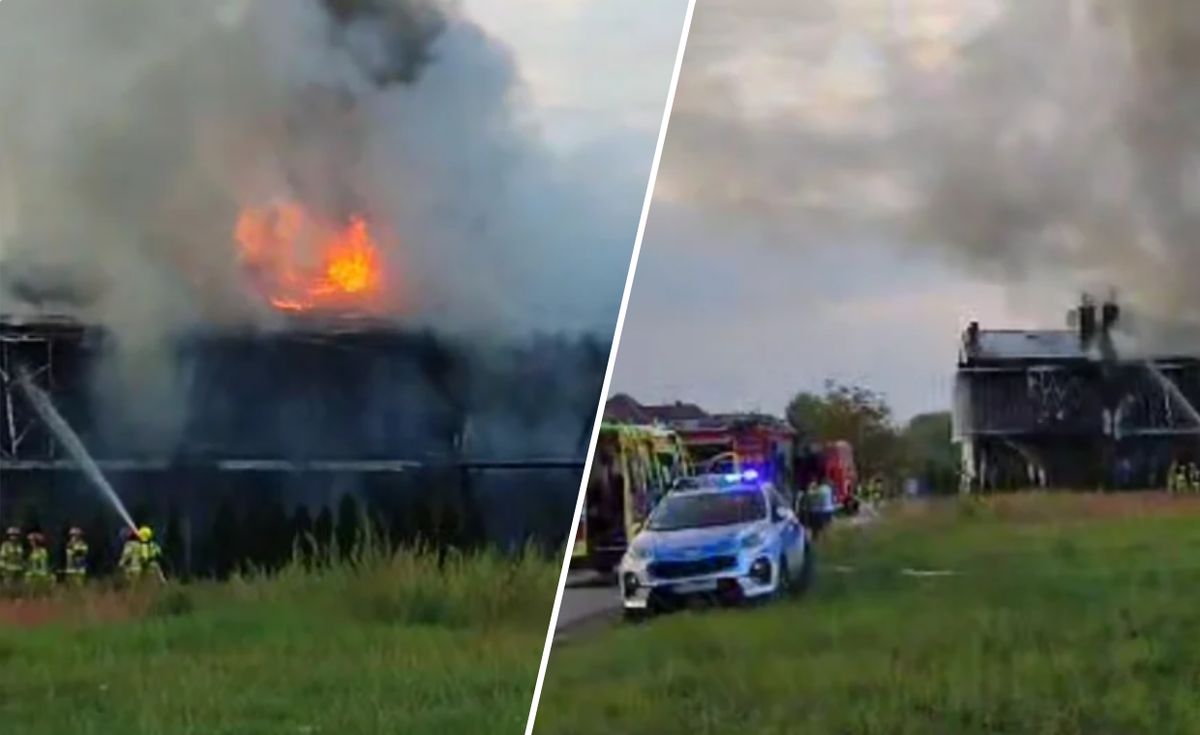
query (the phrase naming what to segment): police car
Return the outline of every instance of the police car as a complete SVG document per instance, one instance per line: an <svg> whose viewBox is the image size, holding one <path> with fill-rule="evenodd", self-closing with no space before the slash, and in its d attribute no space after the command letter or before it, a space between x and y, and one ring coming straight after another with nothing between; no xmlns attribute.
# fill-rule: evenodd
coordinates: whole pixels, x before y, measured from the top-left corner
<svg viewBox="0 0 1200 735"><path fill-rule="evenodd" d="M676 608L698 599L730 604L775 597L789 590L803 590L811 578L813 561L808 534L788 504L770 483L762 482L753 471L712 478L698 478L677 486L661 500L629 547L619 566L619 588L626 616L633 619L649 613Z"/></svg>

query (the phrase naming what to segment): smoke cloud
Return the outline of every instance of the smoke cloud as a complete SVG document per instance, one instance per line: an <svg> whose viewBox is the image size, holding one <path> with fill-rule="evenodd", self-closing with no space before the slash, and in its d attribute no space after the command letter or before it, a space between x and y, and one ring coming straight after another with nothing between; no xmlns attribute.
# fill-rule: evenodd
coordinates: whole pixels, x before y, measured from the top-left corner
<svg viewBox="0 0 1200 735"><path fill-rule="evenodd" d="M1200 5L1186 0L1097 0L945 3L932 0L848 0L800 7L778 0L709 4L697 9L660 180L660 197L694 204L697 210L768 224L771 239L806 247L843 246L863 234L939 251L974 274L1020 286L1038 282L1058 292L1114 287L1147 324L1200 331L1200 292L1194 286L1200 251Z"/></svg>
<svg viewBox="0 0 1200 735"><path fill-rule="evenodd" d="M58 3L6 3L0 28L0 92L7 104L0 131L0 311L64 311L104 323L141 352L161 337L197 324L266 323L275 317L238 258L233 233L240 210L281 200L294 201L329 222L364 215L382 247L391 315L409 324L447 331L516 335L539 330L611 330L641 194L605 186L544 149L529 117L520 71L509 51L449 3L430 0L233 0L203 4L181 0L65 1Z"/></svg>

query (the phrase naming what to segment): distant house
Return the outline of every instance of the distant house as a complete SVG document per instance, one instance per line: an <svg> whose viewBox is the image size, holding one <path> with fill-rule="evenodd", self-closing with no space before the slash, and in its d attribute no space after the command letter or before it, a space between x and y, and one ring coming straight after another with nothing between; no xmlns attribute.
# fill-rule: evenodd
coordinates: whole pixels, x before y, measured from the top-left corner
<svg viewBox="0 0 1200 735"><path fill-rule="evenodd" d="M605 421L635 424L644 424L649 423L649 418L641 404L627 394L618 394L610 397L606 404L603 417Z"/></svg>
<svg viewBox="0 0 1200 735"><path fill-rule="evenodd" d="M1073 329L1028 331L983 329L973 322L962 335L955 390L954 438L961 450L963 490L1031 486L1087 488L1108 487L1163 487L1172 462L1200 462L1200 422L1190 419L1186 402L1200 400L1200 363L1195 356L1169 355L1134 359L1119 354L1113 338L1119 331L1120 309L1114 301L1098 307L1086 298L1072 314Z"/></svg>
<svg viewBox="0 0 1200 735"><path fill-rule="evenodd" d="M628 423L645 424L659 423L673 425L679 422L704 419L709 416L705 411L695 404L679 402L661 405L643 405L627 394L616 394L607 401L603 419L608 421Z"/></svg>

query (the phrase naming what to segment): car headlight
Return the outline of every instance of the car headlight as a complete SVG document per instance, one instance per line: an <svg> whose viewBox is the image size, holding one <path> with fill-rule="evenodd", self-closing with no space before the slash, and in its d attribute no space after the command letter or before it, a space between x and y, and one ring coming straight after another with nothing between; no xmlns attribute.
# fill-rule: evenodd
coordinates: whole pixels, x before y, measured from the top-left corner
<svg viewBox="0 0 1200 735"><path fill-rule="evenodd" d="M744 549L750 549L759 547L764 543L764 539L761 533L757 532L753 532L743 537L740 542L740 546Z"/></svg>
<svg viewBox="0 0 1200 735"><path fill-rule="evenodd" d="M652 551L649 544L635 542L635 543L631 545L628 552L631 558L637 560L644 560L649 559L652 555Z"/></svg>

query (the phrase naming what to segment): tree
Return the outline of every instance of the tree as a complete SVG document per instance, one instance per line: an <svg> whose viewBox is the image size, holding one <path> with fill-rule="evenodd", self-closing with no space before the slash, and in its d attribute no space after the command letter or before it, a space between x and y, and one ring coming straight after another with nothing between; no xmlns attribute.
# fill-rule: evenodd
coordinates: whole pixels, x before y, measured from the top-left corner
<svg viewBox="0 0 1200 735"><path fill-rule="evenodd" d="M186 577L191 571L185 568L185 540L182 533L178 508L173 504L168 507L166 525L163 531L163 538L162 542L167 572L179 577Z"/></svg>
<svg viewBox="0 0 1200 735"><path fill-rule="evenodd" d="M329 559L333 542L334 526L333 515L329 507L323 506L313 525L313 534L316 544L318 558L322 564Z"/></svg>
<svg viewBox="0 0 1200 735"><path fill-rule="evenodd" d="M958 458L952 443L952 418L949 411L917 415L911 419L904 431L904 438L909 467L914 475L922 480L931 491L939 493L955 493L958 488Z"/></svg>
<svg viewBox="0 0 1200 735"><path fill-rule="evenodd" d="M289 553L298 554L300 561L307 567L311 564L314 551L312 535L314 532L313 521L306 505L298 506L289 522L289 530L290 542Z"/></svg>
<svg viewBox="0 0 1200 735"><path fill-rule="evenodd" d="M340 501L337 514L335 535L338 551L343 559L351 557L354 552L359 541L363 526L362 522L363 517L358 504L353 494L346 493Z"/></svg>
<svg viewBox="0 0 1200 735"><path fill-rule="evenodd" d="M785 414L788 421L805 439L821 442L845 440L853 446L860 477L867 478L878 475L895 478L901 474L905 457L903 441L893 422L892 412L883 395L864 387L826 381L823 395L806 392L798 393L788 404Z"/></svg>
<svg viewBox="0 0 1200 735"><path fill-rule="evenodd" d="M236 513L228 499L222 499L215 515L210 536L211 559L210 564L212 572L219 578L226 578L237 569L241 561L239 557L240 537L240 529Z"/></svg>

